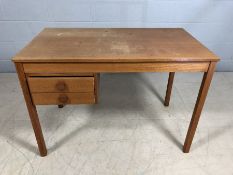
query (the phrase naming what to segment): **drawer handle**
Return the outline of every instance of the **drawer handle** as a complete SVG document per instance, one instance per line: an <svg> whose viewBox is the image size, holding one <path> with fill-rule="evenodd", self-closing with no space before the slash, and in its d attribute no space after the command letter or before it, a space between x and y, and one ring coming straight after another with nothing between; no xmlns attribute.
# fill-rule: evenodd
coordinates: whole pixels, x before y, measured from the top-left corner
<svg viewBox="0 0 233 175"><path fill-rule="evenodd" d="M60 91L64 91L66 88L66 84L63 82L58 82L56 85L56 89Z"/></svg>
<svg viewBox="0 0 233 175"><path fill-rule="evenodd" d="M58 99L61 104L66 104L67 103L69 99L67 95L63 94L59 96Z"/></svg>

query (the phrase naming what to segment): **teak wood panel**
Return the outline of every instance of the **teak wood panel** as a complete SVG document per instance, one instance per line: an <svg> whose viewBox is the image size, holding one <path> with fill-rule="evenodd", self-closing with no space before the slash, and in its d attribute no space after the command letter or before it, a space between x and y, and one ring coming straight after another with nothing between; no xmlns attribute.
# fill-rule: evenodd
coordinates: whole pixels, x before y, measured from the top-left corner
<svg viewBox="0 0 233 175"><path fill-rule="evenodd" d="M188 62L190 63L69 63L65 64L53 63L24 63L24 71L27 73L69 73L90 72L96 73L103 72L180 72L178 71L185 72L206 72L208 68L209 64L209 62L198 62L192 63Z"/></svg>
<svg viewBox="0 0 233 175"><path fill-rule="evenodd" d="M147 28L141 29L137 28L119 29L91 29L45 28L38 36L34 38L30 44L25 47L22 51L15 56L13 60L16 62L163 62L202 61L217 61L220 59L182 28Z"/></svg>
<svg viewBox="0 0 233 175"><path fill-rule="evenodd" d="M95 94L93 93L32 93L32 98L35 105L51 105L68 104L94 104L95 102Z"/></svg>
<svg viewBox="0 0 233 175"><path fill-rule="evenodd" d="M30 90L32 93L37 92L94 92L94 77L28 77L28 82Z"/></svg>

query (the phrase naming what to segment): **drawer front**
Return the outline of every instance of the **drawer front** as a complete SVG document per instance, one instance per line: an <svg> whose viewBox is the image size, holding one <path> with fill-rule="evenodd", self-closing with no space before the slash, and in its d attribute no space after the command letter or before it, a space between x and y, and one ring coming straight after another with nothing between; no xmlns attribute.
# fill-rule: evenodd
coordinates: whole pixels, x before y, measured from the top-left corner
<svg viewBox="0 0 233 175"><path fill-rule="evenodd" d="M31 93L46 92L94 92L94 77L28 77L28 82Z"/></svg>
<svg viewBox="0 0 233 175"><path fill-rule="evenodd" d="M35 105L51 105L68 104L94 104L95 102L95 97L94 93L32 93L32 98Z"/></svg>

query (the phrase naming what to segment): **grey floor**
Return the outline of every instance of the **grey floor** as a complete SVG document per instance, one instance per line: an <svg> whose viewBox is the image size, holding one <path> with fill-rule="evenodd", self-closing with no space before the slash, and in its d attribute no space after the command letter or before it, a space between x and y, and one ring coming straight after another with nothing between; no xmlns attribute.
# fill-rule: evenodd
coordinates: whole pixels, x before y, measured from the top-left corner
<svg viewBox="0 0 233 175"><path fill-rule="evenodd" d="M164 107L162 103L166 89L167 78L168 74L164 73L146 73L142 74L105 74L101 76L100 101L98 105L87 105L67 106L61 110L54 106L37 106L48 150L48 156L43 158L39 156L35 139L16 74L0 74L0 175L33 175L62 175L66 174L89 175L169 175L195 174L199 175L220 174L229 175L233 173L233 73L215 73L214 77L190 153L182 154L182 147L202 77L202 73L176 73L170 107Z"/></svg>

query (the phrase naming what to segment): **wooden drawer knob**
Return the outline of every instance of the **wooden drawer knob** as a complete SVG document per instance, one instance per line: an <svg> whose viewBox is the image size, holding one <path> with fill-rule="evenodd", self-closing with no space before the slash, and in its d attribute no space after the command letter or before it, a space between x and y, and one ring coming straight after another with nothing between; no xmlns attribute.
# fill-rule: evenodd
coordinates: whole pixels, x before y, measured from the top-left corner
<svg viewBox="0 0 233 175"><path fill-rule="evenodd" d="M66 84L63 82L58 82L56 85L56 89L60 91L65 91L66 87Z"/></svg>
<svg viewBox="0 0 233 175"><path fill-rule="evenodd" d="M67 95L63 94L59 96L58 99L61 104L66 104L67 103L69 99Z"/></svg>

